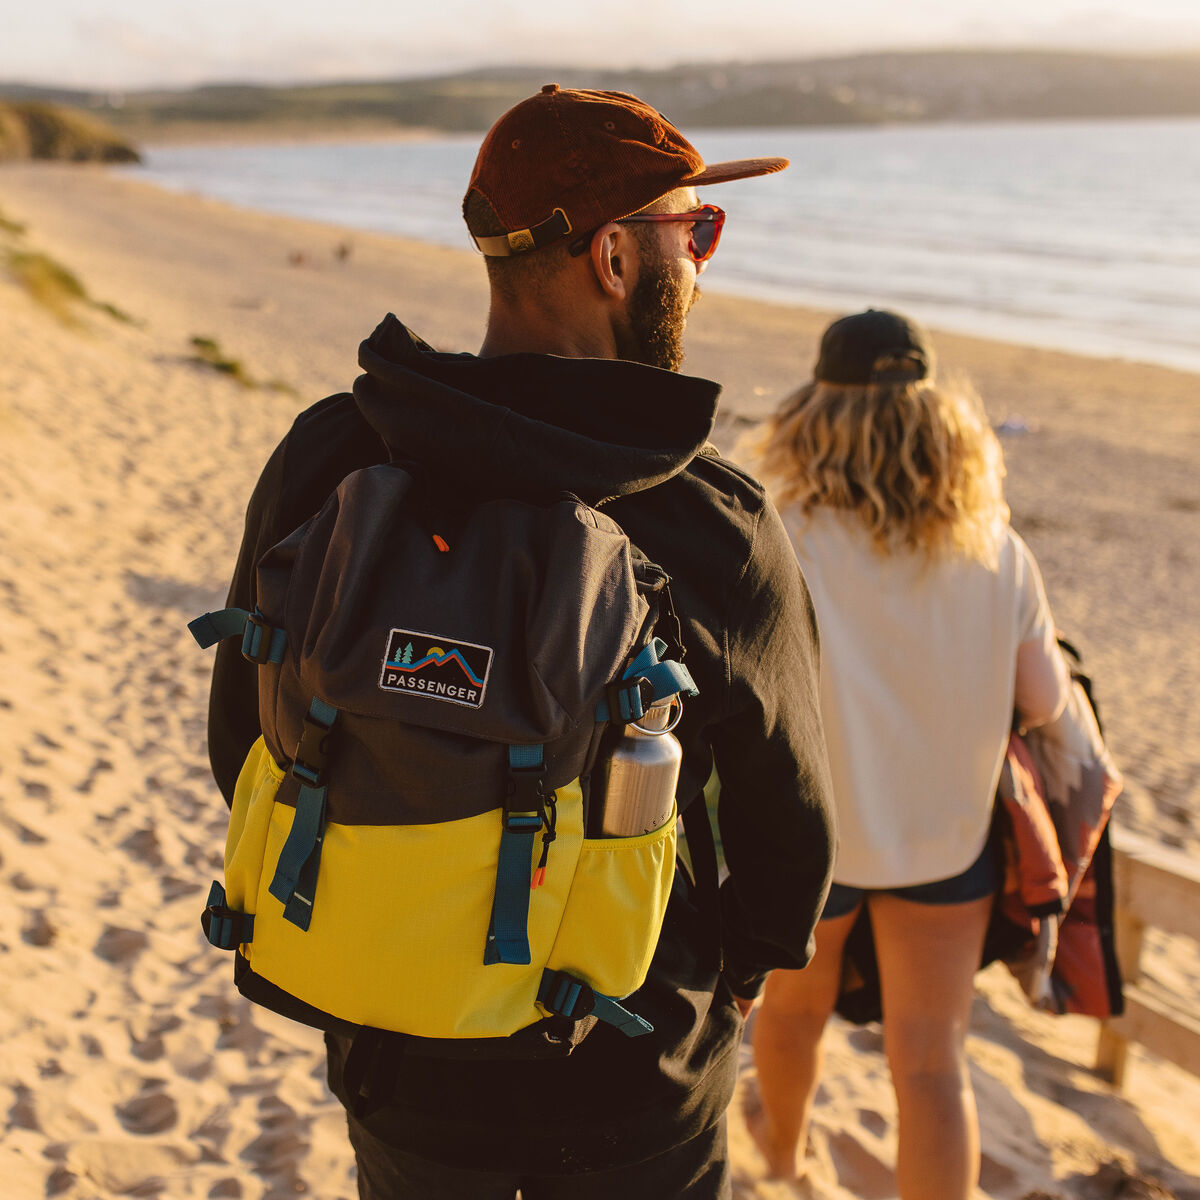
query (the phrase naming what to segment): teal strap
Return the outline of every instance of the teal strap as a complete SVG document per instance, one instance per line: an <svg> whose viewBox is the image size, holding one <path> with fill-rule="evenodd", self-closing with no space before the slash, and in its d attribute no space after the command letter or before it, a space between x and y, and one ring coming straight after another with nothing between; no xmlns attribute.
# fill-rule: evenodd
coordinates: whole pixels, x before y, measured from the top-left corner
<svg viewBox="0 0 1200 1200"><path fill-rule="evenodd" d="M206 613L189 623L188 628L195 640L202 648L206 648L225 638L242 636L242 656L257 664L282 662L286 643L285 630L267 625L258 611L252 613L239 608L227 609Z"/></svg>
<svg viewBox="0 0 1200 1200"><path fill-rule="evenodd" d="M627 1036L632 1037L640 1036L653 1031L653 1026L643 1018L626 1009L615 999L593 991L594 1003L593 1013L599 1020L611 1025Z"/></svg>
<svg viewBox="0 0 1200 1200"><path fill-rule="evenodd" d="M228 907L226 894L221 884L213 881L206 906L201 918L202 927L209 942L218 948L232 950L243 944L251 942L253 937L254 916Z"/></svg>
<svg viewBox="0 0 1200 1200"><path fill-rule="evenodd" d="M503 825L499 847L493 905L484 954L484 965L499 963L530 964L531 958L527 928L531 886L530 878L534 838L544 822L544 780L543 746L509 746L509 784L502 812Z"/></svg>
<svg viewBox="0 0 1200 1200"><path fill-rule="evenodd" d="M304 930L309 929L315 897L326 817L327 791L325 772L328 750L328 738L337 717L337 709L318 698L314 698L304 722L304 729L293 760L292 773L301 783L292 825L281 852L269 889L270 894L284 904L284 918Z"/></svg>
<svg viewBox="0 0 1200 1200"><path fill-rule="evenodd" d="M609 687L606 697L597 707L595 718L598 722L614 720L625 722L635 721L641 718L649 705L682 692L694 696L699 693L688 668L682 663L675 660L659 660L668 647L662 639L654 638L642 650L623 674L622 681Z"/></svg>
<svg viewBox="0 0 1200 1200"><path fill-rule="evenodd" d="M284 904L284 918L305 931L309 928L314 904L326 813L327 787L314 788L305 785L300 788L292 827L281 851L274 876L269 887L270 894Z"/></svg>
<svg viewBox="0 0 1200 1200"><path fill-rule="evenodd" d="M591 1015L631 1037L640 1036L653 1031L652 1025L624 1007L614 998L597 992L583 981L568 973L546 969L543 974L536 999L548 1010L575 1020Z"/></svg>
<svg viewBox="0 0 1200 1200"><path fill-rule="evenodd" d="M236 608L225 609L206 613L190 622L187 626L193 637L201 648L206 648L225 638L242 635L250 614L247 610Z"/></svg>

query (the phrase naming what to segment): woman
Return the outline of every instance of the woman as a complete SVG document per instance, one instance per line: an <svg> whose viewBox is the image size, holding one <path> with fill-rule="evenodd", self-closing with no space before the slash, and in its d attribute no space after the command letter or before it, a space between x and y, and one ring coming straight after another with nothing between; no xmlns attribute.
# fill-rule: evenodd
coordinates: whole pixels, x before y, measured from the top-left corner
<svg viewBox="0 0 1200 1200"><path fill-rule="evenodd" d="M1054 719L1066 701L1069 681L1035 561L1008 523L1000 448L973 394L933 384L933 351L922 329L898 314L872 310L836 321L824 334L813 380L784 403L769 425L759 450L761 472L771 485L812 593L822 640L821 700L841 834L834 883L816 934L816 955L804 971L777 971L769 977L753 1034L762 1109L750 1115L751 1130L775 1176L797 1178L818 1078L820 1038L838 995L845 941L863 904L870 910L881 978L884 1042L899 1110L898 1184L902 1199L967 1200L980 1172L978 1125L964 1047L974 985L998 874L987 847L992 801L1015 709L1027 726Z"/></svg>

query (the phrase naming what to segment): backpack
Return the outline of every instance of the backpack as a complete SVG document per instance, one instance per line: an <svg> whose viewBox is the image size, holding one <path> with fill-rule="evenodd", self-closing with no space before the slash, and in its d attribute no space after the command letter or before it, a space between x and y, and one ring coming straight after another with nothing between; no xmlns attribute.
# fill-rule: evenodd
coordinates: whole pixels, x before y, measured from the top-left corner
<svg viewBox="0 0 1200 1200"><path fill-rule="evenodd" d="M258 609L209 612L188 626L202 648L233 635L257 667L261 735L244 761L231 807L223 885L214 881L202 923L211 944L236 953L235 981L243 995L293 1019L342 1035L381 1030L419 1040L428 1054L540 1057L566 1054L600 1020L636 1037L652 1027L619 1002L643 984L663 922L675 869L676 815L647 834L625 838L591 837L606 754L623 727L656 701L698 692L685 665L666 573L639 553L616 523L575 496L456 502L413 467L391 462L349 474L317 515L267 552L256 567Z"/></svg>

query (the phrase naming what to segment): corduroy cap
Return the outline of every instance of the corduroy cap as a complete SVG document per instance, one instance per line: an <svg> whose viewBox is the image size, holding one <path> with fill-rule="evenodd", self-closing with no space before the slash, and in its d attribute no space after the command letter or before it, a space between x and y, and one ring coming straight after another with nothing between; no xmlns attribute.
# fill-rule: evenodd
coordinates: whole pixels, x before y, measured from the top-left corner
<svg viewBox="0 0 1200 1200"><path fill-rule="evenodd" d="M754 158L706 165L698 152L669 121L639 98L622 92L564 89L549 83L536 95L514 106L497 121L482 143L464 201L464 218L470 193L477 192L492 207L506 234L491 237L495 230L469 229L478 247L486 255L502 257L542 248L573 234L578 236L637 212L679 187L708 185L777 172L789 165L786 158Z"/></svg>
<svg viewBox="0 0 1200 1200"><path fill-rule="evenodd" d="M822 337L818 359L813 371L815 380L829 383L848 384L915 381L929 377L934 370L935 356L927 334L918 324L894 312L870 309L861 313L843 317L831 324Z"/></svg>

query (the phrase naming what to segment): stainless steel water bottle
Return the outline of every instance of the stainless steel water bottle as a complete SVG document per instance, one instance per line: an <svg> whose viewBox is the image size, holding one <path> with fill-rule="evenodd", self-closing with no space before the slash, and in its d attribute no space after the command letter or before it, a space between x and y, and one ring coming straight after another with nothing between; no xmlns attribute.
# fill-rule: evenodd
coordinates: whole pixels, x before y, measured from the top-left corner
<svg viewBox="0 0 1200 1200"><path fill-rule="evenodd" d="M671 817L683 750L671 731L677 725L682 712L682 703L677 696L651 706L638 722L628 724L614 749L605 774L602 796L601 837L630 837L650 832L660 827Z"/></svg>

